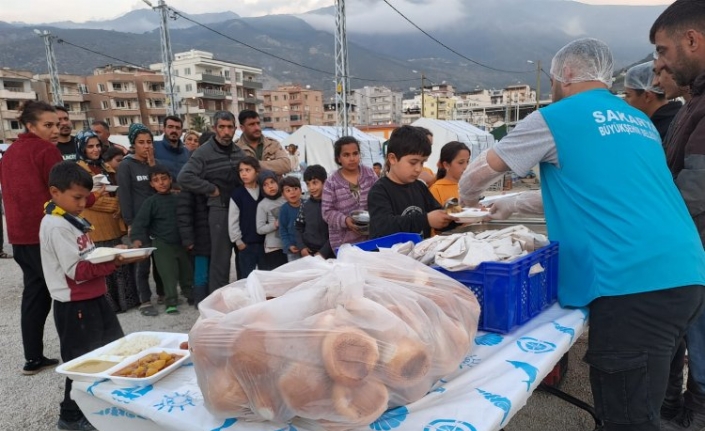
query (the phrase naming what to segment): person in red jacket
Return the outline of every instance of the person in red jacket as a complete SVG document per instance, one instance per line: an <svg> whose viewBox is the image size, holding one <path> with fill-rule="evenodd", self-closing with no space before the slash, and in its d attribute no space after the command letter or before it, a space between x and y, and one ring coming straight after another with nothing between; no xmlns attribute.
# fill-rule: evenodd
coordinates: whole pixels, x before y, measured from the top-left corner
<svg viewBox="0 0 705 431"><path fill-rule="evenodd" d="M49 173L52 167L63 160L62 155L55 145L59 137L59 120L54 108L45 102L27 101L22 108L19 120L25 127L25 131L8 149L0 161L0 185L2 189L5 207L8 236L8 242L12 244L14 259L22 269L24 285L21 308L21 327L24 351L26 361L22 373L26 375L33 375L45 368L58 364L58 360L46 358L43 353L43 337L45 323L51 308L51 297L42 272L42 268L39 243L39 227L44 214L43 205L51 198L48 189Z"/></svg>

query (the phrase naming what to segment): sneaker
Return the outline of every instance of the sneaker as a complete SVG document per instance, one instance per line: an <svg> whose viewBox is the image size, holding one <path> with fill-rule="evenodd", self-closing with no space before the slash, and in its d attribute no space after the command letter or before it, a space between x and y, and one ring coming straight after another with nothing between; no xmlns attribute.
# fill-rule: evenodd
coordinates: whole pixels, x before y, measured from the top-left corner
<svg viewBox="0 0 705 431"><path fill-rule="evenodd" d="M176 306L170 306L166 308L166 314L179 314L179 311Z"/></svg>
<svg viewBox="0 0 705 431"><path fill-rule="evenodd" d="M152 317L156 316L159 314L157 310L154 306L150 304L146 304L139 307L140 312L143 316L147 316Z"/></svg>
<svg viewBox="0 0 705 431"><path fill-rule="evenodd" d="M694 411L688 408L684 408L676 418L670 421L661 424L661 431L701 431L705 426L705 413Z"/></svg>
<svg viewBox="0 0 705 431"><path fill-rule="evenodd" d="M87 417L83 416L79 420L73 421L69 421L59 418L57 425L57 430L90 431L97 430L86 418Z"/></svg>
<svg viewBox="0 0 705 431"><path fill-rule="evenodd" d="M28 375L34 375L40 372L46 368L53 367L59 364L59 360L43 357L39 360L26 361L21 374Z"/></svg>

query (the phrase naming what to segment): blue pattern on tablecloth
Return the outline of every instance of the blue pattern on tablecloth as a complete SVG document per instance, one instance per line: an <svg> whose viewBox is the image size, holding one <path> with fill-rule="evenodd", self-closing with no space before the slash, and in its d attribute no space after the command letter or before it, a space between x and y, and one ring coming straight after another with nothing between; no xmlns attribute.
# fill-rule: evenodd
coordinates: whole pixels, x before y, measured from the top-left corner
<svg viewBox="0 0 705 431"><path fill-rule="evenodd" d="M387 411L378 419L376 421L369 425L369 428L378 431L388 431L400 427L402 423L406 420L408 413L408 409L404 406L396 408Z"/></svg>
<svg viewBox="0 0 705 431"><path fill-rule="evenodd" d="M472 424L462 421L451 419L438 419L429 423L424 429L424 431L478 431Z"/></svg>
<svg viewBox="0 0 705 431"><path fill-rule="evenodd" d="M518 346L522 351L529 353L542 354L551 352L556 349L556 344L547 341L543 341L533 337L523 337L516 341Z"/></svg>
<svg viewBox="0 0 705 431"><path fill-rule="evenodd" d="M529 392L532 382L533 384L536 380L538 372L538 368L535 367L525 362L517 361L507 360L508 363L512 364L515 368L520 369L526 373L529 379L522 382L527 383L527 392Z"/></svg>

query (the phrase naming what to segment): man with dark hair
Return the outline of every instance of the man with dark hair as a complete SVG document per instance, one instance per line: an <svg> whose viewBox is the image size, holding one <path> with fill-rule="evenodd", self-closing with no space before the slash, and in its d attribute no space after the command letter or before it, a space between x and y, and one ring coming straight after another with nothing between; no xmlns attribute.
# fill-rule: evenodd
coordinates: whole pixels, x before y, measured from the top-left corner
<svg viewBox="0 0 705 431"><path fill-rule="evenodd" d="M650 41L655 44L655 57L654 68L657 73L667 72L672 74L675 81L679 86L690 86L692 97L687 106L686 111L679 114L666 144L667 160L675 182L700 234L701 243L705 244L705 96L705 5L704 1L678 0L670 6L657 18L650 31ZM705 314L699 317L688 329L685 338L688 353L689 379L684 398L684 406L679 415L669 422L662 424L662 430L670 431L681 430L700 430L705 428Z"/></svg>
<svg viewBox="0 0 705 431"><path fill-rule="evenodd" d="M283 149L278 141L263 136L261 126L259 115L257 112L250 110L244 110L239 113L238 119L242 133L241 137L235 142L247 156L255 157L260 162L262 170L269 170L280 176L290 172L292 168L288 153Z"/></svg>
<svg viewBox="0 0 705 431"><path fill-rule="evenodd" d="M154 142L154 155L157 163L163 165L169 169L172 178L175 180L183 167L188 160L191 153L185 148L181 138L183 121L178 117L172 115L165 118L163 122L164 136L162 140Z"/></svg>
<svg viewBox="0 0 705 431"><path fill-rule="evenodd" d="M126 156L128 153L127 149L121 145L109 141L110 133L110 127L107 122L100 120L94 120L91 124L91 129L99 138L101 142L102 146L102 152L105 153L109 147L117 147L121 149Z"/></svg>
<svg viewBox="0 0 705 431"><path fill-rule="evenodd" d="M632 67L626 72L625 79L625 102L645 113L652 121L656 127L663 142L670 124L678 112L682 105L680 101L668 101L664 93L664 89L654 86L654 77L653 62L649 61Z"/></svg>
<svg viewBox="0 0 705 431"><path fill-rule="evenodd" d="M241 184L237 168L238 164L245 154L233 141L235 133L235 119L233 114L227 111L218 111L214 116L214 136L194 151L179 174L178 179L179 184L182 189L196 194L207 196L208 213L211 241L211 260L209 270L209 289L210 293L229 283L230 264L233 247L229 237L228 225L229 201L233 189Z"/></svg>
<svg viewBox="0 0 705 431"><path fill-rule="evenodd" d="M67 108L61 105L54 106L59 119L59 137L56 146L62 154L63 160L76 160L77 155L77 142L74 136L71 136L72 126Z"/></svg>

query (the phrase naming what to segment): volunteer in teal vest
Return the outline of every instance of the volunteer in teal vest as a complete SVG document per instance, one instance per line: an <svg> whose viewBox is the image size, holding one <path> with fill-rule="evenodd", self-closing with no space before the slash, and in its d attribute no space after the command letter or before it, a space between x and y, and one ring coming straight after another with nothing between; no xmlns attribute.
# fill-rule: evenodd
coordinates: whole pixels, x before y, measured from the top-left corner
<svg viewBox="0 0 705 431"><path fill-rule="evenodd" d="M545 212L549 238L559 242L559 302L566 307L588 307L590 312L590 332L585 360L590 366L590 377L595 408L604 425L603 431L656 431L660 429L659 411L666 391L670 362L687 328L702 311L705 293L705 255L697 231L667 168L658 132L647 116L609 92L613 70L612 54L606 44L594 39L580 39L566 45L554 57L551 66L553 104L529 115L495 147L483 153L467 169L459 182L461 199L467 205L475 205L484 189L510 170L523 177L538 163L541 169L541 191L525 193L499 201L491 208L493 218L505 218L515 212L532 213Z"/></svg>

